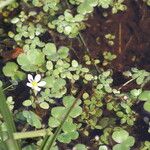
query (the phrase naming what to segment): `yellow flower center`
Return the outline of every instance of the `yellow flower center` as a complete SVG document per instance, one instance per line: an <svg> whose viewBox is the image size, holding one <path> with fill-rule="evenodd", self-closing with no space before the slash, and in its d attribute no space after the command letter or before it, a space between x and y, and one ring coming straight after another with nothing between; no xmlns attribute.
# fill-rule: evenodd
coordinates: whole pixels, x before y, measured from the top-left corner
<svg viewBox="0 0 150 150"><path fill-rule="evenodd" d="M34 81L31 83L33 87L39 86L37 85L39 84L35 81Z"/></svg>

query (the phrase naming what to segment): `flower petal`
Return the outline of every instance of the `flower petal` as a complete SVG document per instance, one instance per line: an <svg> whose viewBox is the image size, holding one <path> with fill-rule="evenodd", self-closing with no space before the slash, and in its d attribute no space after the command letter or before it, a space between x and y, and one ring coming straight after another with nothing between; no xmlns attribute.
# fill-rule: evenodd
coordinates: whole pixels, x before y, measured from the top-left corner
<svg viewBox="0 0 150 150"><path fill-rule="evenodd" d="M41 80L41 75L39 74L37 74L34 79L37 83L38 82Z"/></svg>
<svg viewBox="0 0 150 150"><path fill-rule="evenodd" d="M31 88L33 88L33 85L30 83L28 81L26 85Z"/></svg>
<svg viewBox="0 0 150 150"><path fill-rule="evenodd" d="M38 86L42 87L46 85L46 82L44 81L42 81L38 83Z"/></svg>
<svg viewBox="0 0 150 150"><path fill-rule="evenodd" d="M32 82L33 80L33 76L30 74L28 74L28 78L29 82Z"/></svg>
<svg viewBox="0 0 150 150"><path fill-rule="evenodd" d="M37 86L33 88L35 89L33 90L39 91L42 89Z"/></svg>

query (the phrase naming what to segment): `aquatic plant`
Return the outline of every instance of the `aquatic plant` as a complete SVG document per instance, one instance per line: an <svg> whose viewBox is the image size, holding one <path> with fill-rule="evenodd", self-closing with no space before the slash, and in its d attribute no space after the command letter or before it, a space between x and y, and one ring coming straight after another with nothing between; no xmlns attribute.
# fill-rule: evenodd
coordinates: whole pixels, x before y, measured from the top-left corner
<svg viewBox="0 0 150 150"><path fill-rule="evenodd" d="M113 62L118 57L116 52L109 50L116 44L117 36L115 32L105 32L103 41L106 42L107 49L102 50L101 54L97 53L93 56L91 52L92 50L88 48L87 38L81 33L86 31L86 27L91 28L87 20L93 17L95 10L102 11L112 15L121 11L125 11L128 7L124 4L124 0L70 0L66 1L54 0L55 1L47 0L43 1L39 0L22 0L18 2L10 3L0 6L1 10L2 23L11 26L6 33L5 28L0 32L5 35L0 37L2 41L8 45L8 49L13 49L6 54L10 54L9 59L4 59L1 75L0 87L0 101L2 105L0 107L0 149L9 150L30 150L50 150L48 149L56 150L63 145L66 148L70 147L75 150L86 150L93 147L100 150L107 150L111 148L114 150L129 150L137 146L136 136L133 132L132 129L139 118L138 113L134 107L138 106L146 112L150 112L150 93L149 89L145 89L145 85L150 81L150 72L143 69L133 68L127 71L123 72L121 84L115 84L114 76L116 72L113 68ZM149 141L143 141L138 146L143 150L149 148ZM32 143L25 139L34 138ZM128 84L133 84L130 89ZM2 52L6 50L2 46ZM20 50L16 55L16 49ZM80 138L86 139L81 142ZM96 132L96 135L91 135ZM149 126L149 119L147 125ZM6 97L4 96L5 91Z"/></svg>

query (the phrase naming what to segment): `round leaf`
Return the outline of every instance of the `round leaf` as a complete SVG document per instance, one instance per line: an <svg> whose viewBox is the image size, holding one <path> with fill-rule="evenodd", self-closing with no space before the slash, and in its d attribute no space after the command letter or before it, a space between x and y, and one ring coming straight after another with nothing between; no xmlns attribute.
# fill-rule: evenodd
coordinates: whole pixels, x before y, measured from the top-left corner
<svg viewBox="0 0 150 150"><path fill-rule="evenodd" d="M143 107L145 108L143 109L149 112L150 112L150 102L148 100L147 102L145 102Z"/></svg>
<svg viewBox="0 0 150 150"><path fill-rule="evenodd" d="M116 130L118 131L113 132L112 137L113 140L118 143L122 143L124 141L128 138L129 134L127 131L123 130Z"/></svg>

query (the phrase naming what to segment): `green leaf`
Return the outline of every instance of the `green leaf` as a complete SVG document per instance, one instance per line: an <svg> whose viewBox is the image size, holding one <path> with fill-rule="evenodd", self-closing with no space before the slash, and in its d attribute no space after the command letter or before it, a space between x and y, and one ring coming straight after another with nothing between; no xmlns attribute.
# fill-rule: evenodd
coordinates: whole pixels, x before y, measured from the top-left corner
<svg viewBox="0 0 150 150"><path fill-rule="evenodd" d="M70 135L67 133L61 133L63 134L59 134L57 138L60 142L65 143L70 143L71 142Z"/></svg>
<svg viewBox="0 0 150 150"><path fill-rule="evenodd" d="M58 119L54 117L50 117L49 120L48 125L53 128L58 127L60 125L60 121L58 121Z"/></svg>
<svg viewBox="0 0 150 150"><path fill-rule="evenodd" d="M59 119L62 119L65 114L66 114L66 110L65 107L60 106L52 108L51 113L52 116Z"/></svg>
<svg viewBox="0 0 150 150"><path fill-rule="evenodd" d="M46 55L51 56L55 54L57 49L56 48L55 44L53 43L47 43L43 49L43 53Z"/></svg>
<svg viewBox="0 0 150 150"><path fill-rule="evenodd" d="M63 99L63 105L68 108L72 105L75 100L76 99L72 96L65 96Z"/></svg>
<svg viewBox="0 0 150 150"><path fill-rule="evenodd" d="M41 128L42 126L40 121L40 117L36 115L36 114L31 111L23 111L23 115L26 119L28 123L32 126L36 127L37 128Z"/></svg>
<svg viewBox="0 0 150 150"><path fill-rule="evenodd" d="M63 59L67 58L69 50L67 47L62 46L62 47L59 48L58 53L60 58Z"/></svg>
<svg viewBox="0 0 150 150"><path fill-rule="evenodd" d="M72 111L71 111L69 116L72 116L70 117L75 118L82 114L82 108L79 106L75 106L77 107L74 107Z"/></svg>
<svg viewBox="0 0 150 150"><path fill-rule="evenodd" d="M128 138L129 134L128 132L122 129L123 130L118 130L114 132L113 131L112 138L113 140L118 143L122 143L124 141Z"/></svg>
<svg viewBox="0 0 150 150"><path fill-rule="evenodd" d="M145 108L143 109L149 112L150 112L150 101L146 101L148 102L145 102L143 107Z"/></svg>
<svg viewBox="0 0 150 150"><path fill-rule="evenodd" d="M73 103L74 103L75 99L73 96L65 96L63 99L63 104L66 108L70 108ZM75 106L79 106L81 104L81 100L79 98Z"/></svg>
<svg viewBox="0 0 150 150"><path fill-rule="evenodd" d="M122 142L122 144L127 146L128 147L132 147L134 145L135 141L134 137L130 136L126 139L126 140Z"/></svg>
<svg viewBox="0 0 150 150"><path fill-rule="evenodd" d="M46 102L42 102L38 105L42 108L45 109L49 109L49 104Z"/></svg>
<svg viewBox="0 0 150 150"><path fill-rule="evenodd" d="M3 67L3 71L4 75L9 77L14 76L16 72L18 69L18 65L16 63L12 62L7 62L5 66Z"/></svg>
<svg viewBox="0 0 150 150"><path fill-rule="evenodd" d="M75 60L72 61L72 66L76 68L77 66L78 68L78 62Z"/></svg>
<svg viewBox="0 0 150 150"><path fill-rule="evenodd" d="M100 146L98 150L108 150L107 146L103 145L104 146Z"/></svg>
<svg viewBox="0 0 150 150"><path fill-rule="evenodd" d="M25 100L23 103L24 106L28 107L32 105L32 101L30 100Z"/></svg>
<svg viewBox="0 0 150 150"><path fill-rule="evenodd" d="M76 144L73 148L73 149L78 150L87 150L87 147L83 144Z"/></svg>
<svg viewBox="0 0 150 150"><path fill-rule="evenodd" d="M70 132L68 133L69 137L73 140L77 139L79 137L79 133L76 131L72 132Z"/></svg>
<svg viewBox="0 0 150 150"><path fill-rule="evenodd" d="M76 131L77 128L76 125L69 121L66 121L63 126L62 129L64 132L64 133L68 133L71 132Z"/></svg>
<svg viewBox="0 0 150 150"><path fill-rule="evenodd" d="M150 91L146 90L144 91L139 95L138 99L142 101L150 101Z"/></svg>
<svg viewBox="0 0 150 150"><path fill-rule="evenodd" d="M85 74L85 78L87 81L91 81L93 78L94 77L90 74Z"/></svg>
<svg viewBox="0 0 150 150"><path fill-rule="evenodd" d="M26 146L21 150L36 150L36 146L32 144L30 145Z"/></svg>
<svg viewBox="0 0 150 150"><path fill-rule="evenodd" d="M35 49L31 51L30 50L26 52L28 53L26 53L20 54L17 59L18 64L21 65L21 68L26 71L30 71L34 72L38 70L40 66L41 67L45 62L45 55L39 50L35 50Z"/></svg>
<svg viewBox="0 0 150 150"><path fill-rule="evenodd" d="M134 89L130 91L131 95L135 96L136 97L140 95L142 91L141 89Z"/></svg>
<svg viewBox="0 0 150 150"><path fill-rule="evenodd" d="M47 61L46 66L46 67L48 70L52 70L53 68L53 63L51 61Z"/></svg>
<svg viewBox="0 0 150 150"><path fill-rule="evenodd" d="M130 150L130 147L129 147L125 145L120 144L116 144L113 148L113 150Z"/></svg>

